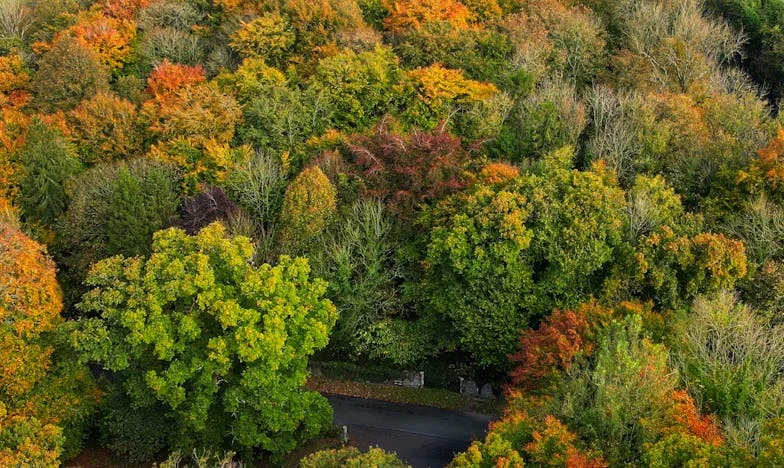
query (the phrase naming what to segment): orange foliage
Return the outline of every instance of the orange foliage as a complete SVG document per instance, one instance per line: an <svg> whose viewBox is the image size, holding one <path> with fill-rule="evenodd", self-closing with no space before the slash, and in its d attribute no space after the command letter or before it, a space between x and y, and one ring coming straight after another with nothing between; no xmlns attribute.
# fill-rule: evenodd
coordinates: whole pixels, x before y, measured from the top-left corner
<svg viewBox="0 0 784 468"><path fill-rule="evenodd" d="M175 91L187 86L203 82L206 78L203 69L200 65L192 66L177 64L173 64L166 59L154 68L148 78L148 92L156 96L163 96L172 94Z"/></svg>
<svg viewBox="0 0 784 468"><path fill-rule="evenodd" d="M57 466L64 438L59 424L88 416L84 410L96 402L100 395L85 368L67 364L67 369L54 365L52 358L51 334L63 323L60 313L62 308L61 293L57 282L55 265L48 256L45 247L33 241L19 230L0 220L0 466Z"/></svg>
<svg viewBox="0 0 784 468"><path fill-rule="evenodd" d="M22 177L21 164L12 157L24 144L24 140L29 122L29 117L17 110L10 107L4 108L0 107L0 196L12 201L18 193L18 185Z"/></svg>
<svg viewBox="0 0 784 468"><path fill-rule="evenodd" d="M130 20L120 19L104 15L98 11L89 11L80 15L77 23L66 31L74 36L78 42L94 51L100 62L112 70L120 69L128 59L132 51L130 42L134 39L136 32L135 24Z"/></svg>
<svg viewBox="0 0 784 468"><path fill-rule="evenodd" d="M151 0L107 0L104 6L104 10L108 15L118 19L130 20L136 17L137 13L151 3Z"/></svg>
<svg viewBox="0 0 784 468"><path fill-rule="evenodd" d="M757 152L759 158L752 163L752 167L763 174L765 179L773 190L780 190L784 182L784 129L779 128L777 135L764 147Z"/></svg>
<svg viewBox="0 0 784 468"><path fill-rule="evenodd" d="M532 390L542 386L546 379L556 372L568 370L575 356L581 351L589 355L593 348L593 344L585 340L589 325L584 308L573 311L555 310L547 323L543 323L535 330L531 329L524 331L519 340L521 351L509 357L512 361L520 364L510 372L512 385L528 390Z"/></svg>
<svg viewBox="0 0 784 468"><path fill-rule="evenodd" d="M77 145L82 161L88 163L112 160L132 156L141 151L142 139L137 127L137 115L136 108L133 104L110 93L100 92L92 98L84 101L76 108L69 113L68 119L71 123L73 138Z"/></svg>
<svg viewBox="0 0 784 468"><path fill-rule="evenodd" d="M581 304L575 311L555 310L547 321L540 324L538 328L524 331L519 340L521 350L509 358L519 365L510 372L511 384L506 390L512 394L517 389L529 391L543 388L555 373L568 370L578 354L590 355L595 347L594 341L597 330L609 322L616 312L592 301ZM633 303L622 303L616 313L623 314L630 310L636 310L640 307Z"/></svg>
<svg viewBox="0 0 784 468"><path fill-rule="evenodd" d="M439 64L434 64L430 66L409 71L408 76L419 85L421 95L424 102L434 102L452 100L470 102L483 100L493 96L498 91L494 85L465 78L462 71L445 68Z"/></svg>
<svg viewBox="0 0 784 468"><path fill-rule="evenodd" d="M578 437L568 429L561 421L550 415L546 415L542 423L542 427L535 429L532 433L533 441L526 445L525 450L532 463L538 466L564 466L570 468L595 468L606 467L607 463L602 459L588 456L573 446Z"/></svg>
<svg viewBox="0 0 784 468"><path fill-rule="evenodd" d="M487 165L480 171L479 178L482 183L493 185L506 183L517 178L520 174L519 168L505 163L491 163Z"/></svg>
<svg viewBox="0 0 784 468"><path fill-rule="evenodd" d="M724 234L702 233L693 238L693 251L699 265L707 270L714 282L723 283L735 277L745 277L747 270L745 247L741 241L728 238Z"/></svg>
<svg viewBox="0 0 784 468"><path fill-rule="evenodd" d="M30 76L25 69L21 55L8 55L0 57L0 108L4 108L8 107L18 109L26 105L29 101L31 96L28 88Z"/></svg>
<svg viewBox="0 0 784 468"><path fill-rule="evenodd" d="M0 224L0 324L0 393L4 402L12 401L28 392L45 374L51 349L32 343L43 333L52 331L60 320L60 313L62 306L60 289L56 280L54 263L48 257L44 247L31 240L21 232L6 224Z"/></svg>
<svg viewBox="0 0 784 468"><path fill-rule="evenodd" d="M474 18L473 13L458 0L384 0L383 5L389 12L389 16L383 21L386 28L395 33L403 33L411 29L418 30L428 23L437 22L449 22L454 29L468 29L470 23Z"/></svg>
<svg viewBox="0 0 784 468"><path fill-rule="evenodd" d="M720 429L714 417L710 415L700 415L698 410L692 398L686 391L681 390L677 390L672 393L672 398L674 403L671 409L671 418L675 421L675 425L664 430L665 434L680 432L684 432L693 435L710 444L716 447L721 446L724 442Z"/></svg>

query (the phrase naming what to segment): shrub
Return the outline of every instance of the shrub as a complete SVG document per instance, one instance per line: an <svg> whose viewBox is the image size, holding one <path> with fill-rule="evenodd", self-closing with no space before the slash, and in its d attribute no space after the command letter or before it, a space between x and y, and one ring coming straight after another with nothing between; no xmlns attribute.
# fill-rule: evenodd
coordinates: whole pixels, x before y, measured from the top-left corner
<svg viewBox="0 0 784 468"><path fill-rule="evenodd" d="M363 453L353 447L339 449L323 450L309 455L298 462L301 468L361 468L365 467L384 468L406 468L410 466L399 459L395 453L389 453L377 447L371 447L367 452Z"/></svg>

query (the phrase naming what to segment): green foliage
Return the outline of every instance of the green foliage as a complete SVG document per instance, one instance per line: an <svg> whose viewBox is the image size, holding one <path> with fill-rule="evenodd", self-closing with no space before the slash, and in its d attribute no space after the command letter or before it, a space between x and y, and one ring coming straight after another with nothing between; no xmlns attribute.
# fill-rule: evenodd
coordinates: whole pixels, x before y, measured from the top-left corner
<svg viewBox="0 0 784 468"><path fill-rule="evenodd" d="M651 233L638 239L633 250L626 251L619 262L615 265L604 286L603 294L608 297L627 299L631 297L654 300L660 308L679 310L689 306L691 301L700 294L712 293L731 288L747 274L747 264L743 243L721 234L705 233L677 233L668 226L664 225ZM688 229L693 230L699 227L699 222L686 218Z"/></svg>
<svg viewBox="0 0 784 468"><path fill-rule="evenodd" d="M20 153L20 159L24 167L25 175L20 184L21 202L25 217L31 221L38 222L46 226L52 226L58 217L65 211L67 204L65 189L65 184L68 178L78 172L80 168L79 162L74 156L74 152L60 131L47 125L39 120L34 120L28 131L26 142Z"/></svg>
<svg viewBox="0 0 784 468"><path fill-rule="evenodd" d="M576 146L578 138L587 125L586 111L583 104L578 100L573 87L561 81L556 80L544 82L528 95L518 98L503 125L497 138L490 146L491 154L516 161L539 157L564 146Z"/></svg>
<svg viewBox="0 0 784 468"><path fill-rule="evenodd" d="M257 253L263 259L267 259L267 255L272 249L279 225L278 219L282 206L287 180L287 174L280 158L270 153L256 152L249 160L234 167L225 184L228 193L242 208L251 217L257 240Z"/></svg>
<svg viewBox="0 0 784 468"><path fill-rule="evenodd" d="M83 360L96 362L113 373L118 386L112 389L125 395L133 408L149 411L155 428L170 428L169 447L185 449L190 447L259 449L278 456L294 448L297 442L317 435L331 419L331 412L323 396L301 390L307 376L307 356L325 345L336 318L335 307L322 297L327 287L322 280L310 280L307 260L281 257L277 266L250 264L254 249L248 237L225 238L225 229L216 222L192 237L177 229L162 230L155 235L149 259L114 257L95 264L85 284L92 288L77 307L85 316L72 338Z"/></svg>
<svg viewBox="0 0 784 468"><path fill-rule="evenodd" d="M668 409L671 404L670 395L677 385L677 375L668 367L669 353L663 345L653 344L643 336L640 316L632 315L622 321L615 321L602 333L592 368L577 374L573 380L567 383L563 395L571 399L570 404L562 409L564 420L582 434L587 434L596 443L612 465L637 461L645 444L652 442L668 422Z"/></svg>
<svg viewBox="0 0 784 468"><path fill-rule="evenodd" d="M75 178L69 186L70 203L67 211L58 224L59 237L55 251L64 270L61 278L66 288L67 302L77 301L75 295L82 291L81 284L91 264L104 258L119 254L128 255L145 255L149 253L153 233L172 224L176 219L180 201L178 192L179 176L172 167L158 163L140 159L109 165L101 165L87 171Z"/></svg>
<svg viewBox="0 0 784 468"><path fill-rule="evenodd" d="M188 457L183 457L182 453L178 451L171 453L167 459L154 467L163 468L188 468L192 466L195 468L207 467L214 468L243 468L243 463L234 461L235 452L216 453L205 450L201 452L194 448Z"/></svg>
<svg viewBox="0 0 784 468"><path fill-rule="evenodd" d="M58 110L70 110L77 106L82 100L91 98L99 91L108 89L108 72L101 64L93 52L73 38L66 37L55 42L50 50L43 56L38 69L33 76L31 85L35 96L34 104L38 110L48 113L52 113Z"/></svg>
<svg viewBox="0 0 784 468"><path fill-rule="evenodd" d="M698 299L694 305L692 313L679 324L674 340L678 363L687 389L699 399L705 408L728 420L759 420L769 414L776 414L782 402L782 383L779 369L784 361L783 331L780 325L770 327L745 306L738 303L731 294L726 292Z"/></svg>
<svg viewBox="0 0 784 468"><path fill-rule="evenodd" d="M354 203L336 223L334 228L324 234L313 254L314 271L319 277L330 278L328 296L342 313L331 336L330 347L337 351L348 352L351 357L358 357L371 352L375 356L394 355L401 347L388 343L382 345L371 338L383 319L398 315L400 311L400 298L396 286L400 273L394 262L396 247L392 233L392 222L382 203L376 200L361 200Z"/></svg>
<svg viewBox="0 0 784 468"><path fill-rule="evenodd" d="M368 451L364 453L353 447L324 450L308 455L299 462L301 468L365 468L369 467L378 468L406 468L410 466L403 462L393 453L386 452L378 447L371 447Z"/></svg>
<svg viewBox="0 0 784 468"><path fill-rule="evenodd" d="M505 366L507 355L513 351L518 331L553 308L575 305L588 297L596 286L595 277L614 258L614 249L620 244L622 231L621 219L624 206L623 193L602 172L581 172L551 167L543 175L525 175L506 186L489 187L478 185L468 192L448 198L427 214L424 222L431 227L427 249L425 285L432 312L445 321L459 345L483 364ZM567 158L572 154L566 149L550 158Z"/></svg>
<svg viewBox="0 0 784 468"><path fill-rule="evenodd" d="M350 50L321 60L309 82L309 87L318 97L327 125L339 129L353 128L357 130L367 128L377 119L395 107L396 97L395 85L402 79L402 73L398 66L397 58L391 50L379 46L373 51L363 52L358 54Z"/></svg>
<svg viewBox="0 0 784 468"><path fill-rule="evenodd" d="M653 444L645 451L644 462L646 466L661 468L676 466L692 467L707 466L742 466L741 461L737 459L733 460L726 457L725 451L691 434L677 432L666 437Z"/></svg>
<svg viewBox="0 0 784 468"><path fill-rule="evenodd" d="M305 139L320 130L321 123L314 120L318 107L311 97L296 88L289 86L287 80L280 71L267 65L261 59L245 59L237 70L232 74L225 73L218 76L217 81L223 89L232 91L243 105L243 119L237 129L237 139L256 148L284 151L298 148Z"/></svg>
<svg viewBox="0 0 784 468"><path fill-rule="evenodd" d="M744 62L745 69L759 82L766 85L774 99L784 97L784 69L782 65L784 57L784 4L780 1L714 0L705 1L707 7L711 10L720 13L727 21L746 35L748 39L744 46L745 51Z"/></svg>
<svg viewBox="0 0 784 468"><path fill-rule="evenodd" d="M449 68L463 70L469 78L482 81L489 81L499 85L510 71L510 59L514 48L507 36L492 30L460 30L455 28L448 22L427 23L419 30L408 33L393 47L404 65L411 68L422 67L435 63L440 63Z"/></svg>

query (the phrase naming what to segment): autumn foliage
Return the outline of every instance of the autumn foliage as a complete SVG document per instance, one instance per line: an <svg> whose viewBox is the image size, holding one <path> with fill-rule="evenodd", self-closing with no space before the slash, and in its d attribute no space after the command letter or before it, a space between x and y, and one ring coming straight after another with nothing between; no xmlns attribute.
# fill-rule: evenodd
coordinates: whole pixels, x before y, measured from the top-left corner
<svg viewBox="0 0 784 468"><path fill-rule="evenodd" d="M4 466L57 466L65 444L63 425L67 424L97 397L91 391L86 370L72 367L67 371L53 361L54 348L51 343L51 336L62 324L61 312L62 306L60 289L55 276L55 265L48 256L45 248L4 222L0 221L0 330L0 463Z"/></svg>
<svg viewBox="0 0 784 468"><path fill-rule="evenodd" d="M372 136L360 136L354 139L349 146L354 163L359 170L365 184L368 195L388 200L398 214L410 217L418 204L438 199L461 189L466 186L463 170L463 166L468 158L467 152L461 147L460 140L450 134L442 127L429 132L414 131L408 135L399 135L390 130L386 122L381 122Z"/></svg>
<svg viewBox="0 0 784 468"><path fill-rule="evenodd" d="M473 13L458 0L384 0L384 4L390 15L384 21L384 26L394 33L403 33L411 29L418 30L428 23L439 22L448 22L456 29L467 29L474 17Z"/></svg>

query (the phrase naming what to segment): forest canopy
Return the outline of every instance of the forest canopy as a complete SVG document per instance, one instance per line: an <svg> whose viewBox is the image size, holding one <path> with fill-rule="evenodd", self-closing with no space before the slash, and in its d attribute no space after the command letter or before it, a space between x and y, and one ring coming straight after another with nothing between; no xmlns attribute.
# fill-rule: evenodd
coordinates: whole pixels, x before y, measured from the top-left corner
<svg viewBox="0 0 784 468"><path fill-rule="evenodd" d="M0 356L0 465L56 466L78 455L85 445L108 449L126 461L149 463L197 449L275 465L313 438L330 432L332 410L324 397L307 389L310 359L404 371L428 368L428 385L447 387L460 376L488 383L505 394L505 414L451 464L455 466L772 466L784 464L784 332L784 113L784 0L0 0ZM406 466L392 454L346 448L308 456L301 466Z"/></svg>

